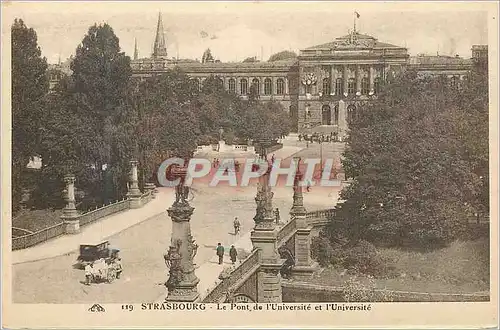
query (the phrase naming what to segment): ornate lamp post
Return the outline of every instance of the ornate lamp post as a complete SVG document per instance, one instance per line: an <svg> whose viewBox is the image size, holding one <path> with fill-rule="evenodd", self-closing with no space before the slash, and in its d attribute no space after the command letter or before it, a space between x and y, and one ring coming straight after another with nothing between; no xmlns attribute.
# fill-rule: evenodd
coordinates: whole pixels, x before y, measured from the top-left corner
<svg viewBox="0 0 500 330"><path fill-rule="evenodd" d="M63 214L61 217L65 224L65 232L69 234L75 234L80 232L79 222L78 215L76 208L75 191L75 185L74 187L75 180L75 176L72 174L68 174L63 178L66 184L66 188L63 192L66 205L63 210Z"/></svg>
<svg viewBox="0 0 500 330"><path fill-rule="evenodd" d="M172 220L172 228L171 245L168 252L164 256L167 267L169 267L169 278L166 284L168 291L166 301L187 301L192 302L197 300L199 296L197 289L197 285L199 281L194 272L194 267L193 260L196 254L197 246L191 234L190 221L194 208L190 206L188 201L189 187L184 185L187 172L187 162L185 166L177 166L172 169L172 176L180 179L179 183L175 188L175 200L173 204L167 211Z"/></svg>

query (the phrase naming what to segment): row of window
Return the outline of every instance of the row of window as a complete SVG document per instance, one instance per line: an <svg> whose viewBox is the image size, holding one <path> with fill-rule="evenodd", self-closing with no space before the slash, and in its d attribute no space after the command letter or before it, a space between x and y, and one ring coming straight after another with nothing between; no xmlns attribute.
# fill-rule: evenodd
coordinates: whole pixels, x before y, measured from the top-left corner
<svg viewBox="0 0 500 330"><path fill-rule="evenodd" d="M271 94L284 95L285 93L285 83L284 79L280 78L276 79L276 85L274 86L271 78L265 78L264 81L264 95L273 95ZM244 95L248 95L252 91L257 94L261 93L260 79L255 78L252 80L250 86L247 78L241 78L239 84L239 94ZM233 77L228 80L228 90L233 93L237 93L236 88L236 81ZM217 78L220 84L223 85L223 81L221 78ZM199 80L197 79L198 86L200 86Z"/></svg>
<svg viewBox="0 0 500 330"><path fill-rule="evenodd" d="M344 94L344 82L343 78L337 78L335 82L335 94L340 95ZM368 95L370 91L369 79L365 77L361 79L361 95ZM347 85L347 94L356 94L356 82L354 78L349 78ZM331 86L329 78L323 78L323 95L327 95L331 94ZM380 90L380 78L374 78L374 93L378 94Z"/></svg>

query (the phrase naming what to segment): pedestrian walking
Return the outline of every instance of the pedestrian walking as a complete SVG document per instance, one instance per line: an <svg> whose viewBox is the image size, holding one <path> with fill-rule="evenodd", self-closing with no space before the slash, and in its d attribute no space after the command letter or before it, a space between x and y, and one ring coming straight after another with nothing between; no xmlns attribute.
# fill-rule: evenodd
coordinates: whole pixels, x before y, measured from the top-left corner
<svg viewBox="0 0 500 330"><path fill-rule="evenodd" d="M85 283L86 285L90 285L92 276L92 266L91 264L87 264L85 267Z"/></svg>
<svg viewBox="0 0 500 330"><path fill-rule="evenodd" d="M307 187L306 188L307 192L310 192L311 182L309 179L307 182Z"/></svg>
<svg viewBox="0 0 500 330"><path fill-rule="evenodd" d="M224 248L221 244L222 243L218 243L217 250L216 248L216 253L218 257L218 262L219 264L223 264Z"/></svg>
<svg viewBox="0 0 500 330"><path fill-rule="evenodd" d="M237 259L237 252L236 248L232 245L229 252L230 256L230 257L232 264L235 264Z"/></svg>
<svg viewBox="0 0 500 330"><path fill-rule="evenodd" d="M235 217L234 221L233 222L234 229L235 231L235 235L237 235L240 231L240 227L241 225L238 219L238 217Z"/></svg>

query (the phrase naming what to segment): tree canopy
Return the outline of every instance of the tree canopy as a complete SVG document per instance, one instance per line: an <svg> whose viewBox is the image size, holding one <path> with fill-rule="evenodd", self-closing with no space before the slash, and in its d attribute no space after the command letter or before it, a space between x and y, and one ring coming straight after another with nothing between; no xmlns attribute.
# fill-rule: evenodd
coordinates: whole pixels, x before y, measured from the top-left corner
<svg viewBox="0 0 500 330"><path fill-rule="evenodd" d="M11 28L12 42L11 46L12 54L12 157L12 191L13 207L16 208L21 197L22 173L30 161L30 158L39 154L40 126L40 119L43 115L43 99L48 91L47 66L46 59L41 56L41 51L37 41L37 34L32 28L28 28L21 19L15 19Z"/></svg>
<svg viewBox="0 0 500 330"><path fill-rule="evenodd" d="M337 222L331 224L331 234L342 232L354 241L361 239L391 245L416 247L445 244L458 237L474 214L488 212L488 90L487 77L473 72L473 78L452 87L446 79L420 77L412 73L407 73L386 86L378 102L363 108L352 124L343 162L347 176L353 179L352 184L341 192L341 198L346 201L337 206Z"/></svg>

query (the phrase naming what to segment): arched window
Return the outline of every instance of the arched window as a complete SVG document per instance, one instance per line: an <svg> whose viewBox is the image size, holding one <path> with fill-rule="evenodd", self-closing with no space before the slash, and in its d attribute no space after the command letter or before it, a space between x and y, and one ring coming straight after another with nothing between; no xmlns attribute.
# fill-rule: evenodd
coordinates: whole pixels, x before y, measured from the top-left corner
<svg viewBox="0 0 500 330"><path fill-rule="evenodd" d="M349 78L348 81L348 94L354 94L355 92L355 79L353 78Z"/></svg>
<svg viewBox="0 0 500 330"><path fill-rule="evenodd" d="M331 91L330 86L330 79L328 78L324 78L323 81L323 95L330 95Z"/></svg>
<svg viewBox="0 0 500 330"><path fill-rule="evenodd" d="M248 93L248 83L247 79L244 78L240 80L240 87L241 95L247 95Z"/></svg>
<svg viewBox="0 0 500 330"><path fill-rule="evenodd" d="M343 88L343 80L342 78L338 78L336 79L335 88L335 94L340 96L341 95L344 93Z"/></svg>
<svg viewBox="0 0 500 330"><path fill-rule="evenodd" d="M381 86L380 82L380 78L378 77L374 79L374 92L375 94L379 94L380 92L380 84Z"/></svg>
<svg viewBox="0 0 500 330"><path fill-rule="evenodd" d="M335 105L334 110L334 125L338 125L339 123L339 106L337 105Z"/></svg>
<svg viewBox="0 0 500 330"><path fill-rule="evenodd" d="M353 121L356 115L356 107L353 105L349 105L347 108L347 119L349 124L351 124Z"/></svg>
<svg viewBox="0 0 500 330"><path fill-rule="evenodd" d="M361 81L361 91L362 95L368 95L369 93L369 82L368 78L364 77Z"/></svg>
<svg viewBox="0 0 500 330"><path fill-rule="evenodd" d="M260 94L260 83L259 79L255 78L252 81L252 85L251 87L254 93L258 95Z"/></svg>
<svg viewBox="0 0 500 330"><path fill-rule="evenodd" d="M216 79L218 87L222 87L223 89L224 85L224 81L221 77L217 77Z"/></svg>
<svg viewBox="0 0 500 330"><path fill-rule="evenodd" d="M277 79L276 94L280 95L284 95L285 93L285 87L284 80L282 78L278 78L280 79Z"/></svg>
<svg viewBox="0 0 500 330"><path fill-rule="evenodd" d="M236 92L236 84L235 79L231 78L230 77L228 84L229 92L234 93Z"/></svg>
<svg viewBox="0 0 500 330"><path fill-rule="evenodd" d="M264 81L264 94L267 95L271 95L272 93L272 80L270 78L266 78Z"/></svg>
<svg viewBox="0 0 500 330"><path fill-rule="evenodd" d="M331 109L329 105L323 105L322 110L322 125L331 125Z"/></svg>

